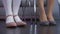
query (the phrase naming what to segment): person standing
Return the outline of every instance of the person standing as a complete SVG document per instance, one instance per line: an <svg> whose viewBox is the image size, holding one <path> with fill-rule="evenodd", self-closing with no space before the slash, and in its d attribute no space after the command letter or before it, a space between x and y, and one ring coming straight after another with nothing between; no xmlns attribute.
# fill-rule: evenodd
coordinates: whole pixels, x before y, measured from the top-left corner
<svg viewBox="0 0 60 34"><path fill-rule="evenodd" d="M9 27L22 26L27 24L19 18L18 13L21 2L21 0L2 0L5 10L6 14L6 26ZM13 6L12 4L13 1Z"/></svg>
<svg viewBox="0 0 60 34"><path fill-rule="evenodd" d="M39 11L40 18L39 16L40 23L41 21L40 25L56 25L56 23L53 16L52 11L54 3L54 0L47 0L47 12L46 10L47 14L45 13L44 4L44 0L37 0L37 4L39 8L40 12Z"/></svg>

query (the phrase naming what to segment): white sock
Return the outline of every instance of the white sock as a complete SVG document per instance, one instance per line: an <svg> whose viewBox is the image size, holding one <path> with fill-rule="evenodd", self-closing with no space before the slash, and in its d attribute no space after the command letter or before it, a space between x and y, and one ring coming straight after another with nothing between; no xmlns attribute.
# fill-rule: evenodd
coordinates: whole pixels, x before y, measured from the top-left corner
<svg viewBox="0 0 60 34"><path fill-rule="evenodd" d="M18 15L19 10L21 2L21 0L13 0L13 13L14 15ZM23 21L18 17L20 16L15 16L15 18L14 18L16 22L18 22Z"/></svg>
<svg viewBox="0 0 60 34"><path fill-rule="evenodd" d="M12 10L12 6L11 8L12 2L12 0L2 0L5 10L6 14L6 16L11 15L13 15ZM8 18L7 16L6 23L14 22L13 17L14 16L9 16Z"/></svg>
<svg viewBox="0 0 60 34"><path fill-rule="evenodd" d="M6 23L14 22L13 16L8 16L6 19Z"/></svg>

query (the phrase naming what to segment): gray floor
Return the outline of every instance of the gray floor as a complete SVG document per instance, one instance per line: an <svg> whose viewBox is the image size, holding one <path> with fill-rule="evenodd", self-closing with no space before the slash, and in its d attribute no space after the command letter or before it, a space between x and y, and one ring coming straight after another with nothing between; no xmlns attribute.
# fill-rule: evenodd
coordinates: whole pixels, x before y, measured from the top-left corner
<svg viewBox="0 0 60 34"><path fill-rule="evenodd" d="M38 24L37 25L37 27L33 26L35 25L30 23L34 23L36 22L31 21L33 22L29 21L25 21L27 22L27 25L24 27L11 28L7 28L5 24L5 21L0 20L0 34L60 34L60 21L58 20L56 20L57 25L55 26L41 26ZM37 21L36 23L40 23Z"/></svg>

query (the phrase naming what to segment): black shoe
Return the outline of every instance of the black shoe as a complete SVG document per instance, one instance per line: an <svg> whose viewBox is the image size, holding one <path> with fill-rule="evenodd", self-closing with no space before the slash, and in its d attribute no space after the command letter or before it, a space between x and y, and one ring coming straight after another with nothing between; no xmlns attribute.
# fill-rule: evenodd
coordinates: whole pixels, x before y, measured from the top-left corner
<svg viewBox="0 0 60 34"><path fill-rule="evenodd" d="M56 22L54 21L49 21L49 25L56 25Z"/></svg>
<svg viewBox="0 0 60 34"><path fill-rule="evenodd" d="M43 21L45 22L40 22L40 25L44 26L48 26L49 24L49 22L47 21Z"/></svg>

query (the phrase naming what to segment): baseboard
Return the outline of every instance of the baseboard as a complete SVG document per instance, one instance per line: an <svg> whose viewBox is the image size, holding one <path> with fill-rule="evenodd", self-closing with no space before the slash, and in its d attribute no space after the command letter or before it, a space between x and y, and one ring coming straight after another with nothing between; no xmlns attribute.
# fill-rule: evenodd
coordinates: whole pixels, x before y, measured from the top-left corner
<svg viewBox="0 0 60 34"><path fill-rule="evenodd" d="M32 16L18 16L21 18L28 19L32 19L33 18L34 20L35 16L30 17ZM0 16L0 19L6 19L6 16ZM60 15L59 17L55 17L55 19L60 19ZM37 17L38 19L38 16Z"/></svg>

